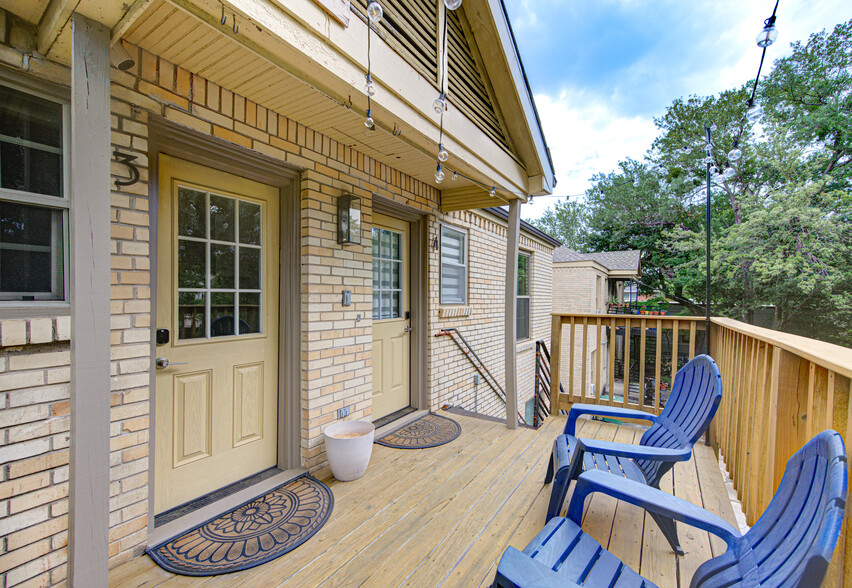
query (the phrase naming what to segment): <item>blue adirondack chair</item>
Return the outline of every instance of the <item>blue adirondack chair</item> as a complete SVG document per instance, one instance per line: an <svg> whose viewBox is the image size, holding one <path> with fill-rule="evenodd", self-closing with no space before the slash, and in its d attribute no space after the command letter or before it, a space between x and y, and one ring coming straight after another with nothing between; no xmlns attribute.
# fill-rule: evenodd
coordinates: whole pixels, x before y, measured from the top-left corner
<svg viewBox="0 0 852 588"><path fill-rule="evenodd" d="M722 394L721 376L714 360L709 355L698 355L677 372L671 394L663 410L659 416L636 410L588 404L574 404L570 410L564 433L555 440L545 483L553 482L546 518L546 522L559 514L566 497L571 480L576 479L584 470L601 469L659 489L660 479L673 467L675 462L689 460L695 442L704 434L717 410ZM608 442L575 437L576 420L583 413L618 418L630 418L650 421L653 425L643 434L639 445ZM673 521L651 513L676 554L683 555Z"/></svg>
<svg viewBox="0 0 852 588"><path fill-rule="evenodd" d="M508 546L499 563L494 586L507 587L654 586L584 533L580 527L585 499L591 492L601 492L644 508L648 511L705 530L722 538L727 544L726 552L703 563L696 571L690 584L691 588L716 586L747 587L818 587L824 578L841 530L847 490L846 454L842 438L836 431L828 430L815 437L790 458L780 485L769 506L752 528L744 535L721 518L693 504L643 484L600 471L586 471L579 478L568 509L567 518L557 517L551 520L523 551Z"/></svg>

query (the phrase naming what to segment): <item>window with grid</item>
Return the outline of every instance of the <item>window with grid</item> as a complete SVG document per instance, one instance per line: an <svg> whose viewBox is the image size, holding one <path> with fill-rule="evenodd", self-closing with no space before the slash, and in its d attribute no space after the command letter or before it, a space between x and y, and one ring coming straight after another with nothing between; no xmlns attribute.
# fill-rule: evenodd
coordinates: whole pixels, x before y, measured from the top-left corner
<svg viewBox="0 0 852 588"><path fill-rule="evenodd" d="M517 301L516 334L516 340L522 340L529 339L530 335L530 255L521 253L518 257L518 278Z"/></svg>
<svg viewBox="0 0 852 588"><path fill-rule="evenodd" d="M402 314L402 285L403 281L402 266L403 234L386 229L374 227L372 231L373 302L373 320L401 318Z"/></svg>
<svg viewBox="0 0 852 588"><path fill-rule="evenodd" d="M463 232L441 225L441 252L440 283L441 303L454 304L463 304L467 302L467 264L466 239L467 235Z"/></svg>
<svg viewBox="0 0 852 588"><path fill-rule="evenodd" d="M178 338L182 340L260 333L262 312L262 204L187 187L181 185L178 189L177 216Z"/></svg>
<svg viewBox="0 0 852 588"><path fill-rule="evenodd" d="M70 205L65 187L66 152L64 148L66 127L67 106L53 100L27 93L11 87L0 85L0 301L65 300L67 265L67 225Z"/></svg>

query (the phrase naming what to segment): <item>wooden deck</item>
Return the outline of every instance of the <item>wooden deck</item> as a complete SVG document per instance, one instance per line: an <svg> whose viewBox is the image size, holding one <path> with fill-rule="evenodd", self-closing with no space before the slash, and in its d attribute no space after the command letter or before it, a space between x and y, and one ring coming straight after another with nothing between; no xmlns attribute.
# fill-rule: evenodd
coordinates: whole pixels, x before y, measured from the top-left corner
<svg viewBox="0 0 852 588"><path fill-rule="evenodd" d="M176 576L159 568L145 555L110 571L110 587L175 588L189 586L244 588L331 586L488 586L493 579L496 562L507 545L523 548L543 525L550 487L542 484L553 439L564 427L565 417L551 418L539 432L528 429L509 430L501 423L452 415L462 426L462 435L450 444L426 450L398 450L375 445L371 464L364 478L347 484L326 479L335 496L334 512L325 527L302 546L276 560L250 570L227 575L202 578ZM642 510L596 494L588 502L583 528L642 575L663 587L687 586L696 567L725 547L705 532L679 525L679 534L687 556L677 559L653 521ZM664 480L664 489L710 510L737 525L712 449L698 443L692 460L679 464ZM642 428L582 420L579 435L628 442L638 442Z"/></svg>

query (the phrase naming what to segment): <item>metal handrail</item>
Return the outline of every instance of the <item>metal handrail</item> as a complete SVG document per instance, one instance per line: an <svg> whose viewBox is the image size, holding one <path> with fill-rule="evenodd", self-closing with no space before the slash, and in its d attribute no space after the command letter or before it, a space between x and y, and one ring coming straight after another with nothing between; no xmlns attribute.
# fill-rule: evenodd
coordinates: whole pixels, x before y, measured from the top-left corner
<svg viewBox="0 0 852 588"><path fill-rule="evenodd" d="M449 336L456 344L487 383L498 398L502 401L504 405L507 405L505 393L503 388L484 363L457 328L442 329L434 336ZM517 411L520 422L526 425L526 421L520 411ZM457 335L458 339L454 336Z"/></svg>

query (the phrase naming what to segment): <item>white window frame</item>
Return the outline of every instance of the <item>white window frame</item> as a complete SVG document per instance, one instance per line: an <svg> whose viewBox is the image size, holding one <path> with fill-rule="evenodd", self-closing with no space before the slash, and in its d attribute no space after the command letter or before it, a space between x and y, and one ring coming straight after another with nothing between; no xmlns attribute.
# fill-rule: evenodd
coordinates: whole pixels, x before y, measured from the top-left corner
<svg viewBox="0 0 852 588"><path fill-rule="evenodd" d="M34 87L29 79L21 80L18 76L12 75L0 75L0 84L17 91L59 104L62 108L62 196L58 197L0 187L0 201L31 206L60 212L52 221L53 241L61 246L62 254L53 257L53 266L51 270L52 289L50 293L22 293L17 296L32 296L34 300L24 300L8 297L16 293L0 293L0 308L40 308L50 306L67 307L70 296L70 188L70 100L62 91L48 92Z"/></svg>
<svg viewBox="0 0 852 588"><path fill-rule="evenodd" d="M531 302L532 280L532 261L533 257L531 252L523 251L518 251L518 258L523 257L527 257L527 295L516 294L516 321L520 318L519 307L519 301L525 298L528 302L527 325L527 337L521 337L517 328L517 321L516 324L516 342L525 341L530 339L532 334L531 325L531 315L532 311ZM520 272L518 275L518 286L520 283Z"/></svg>
<svg viewBox="0 0 852 588"><path fill-rule="evenodd" d="M441 304L465 305L468 301L469 255L469 234L466 230L453 226L441 222L439 226L440 237L439 260L439 273L440 277L439 292ZM464 253L464 259L463 264L445 262L443 253L444 237L445 230L461 235L463 239ZM462 268L464 273L462 283L463 281L461 296L456 299L445 299L443 286L445 265L457 268Z"/></svg>

